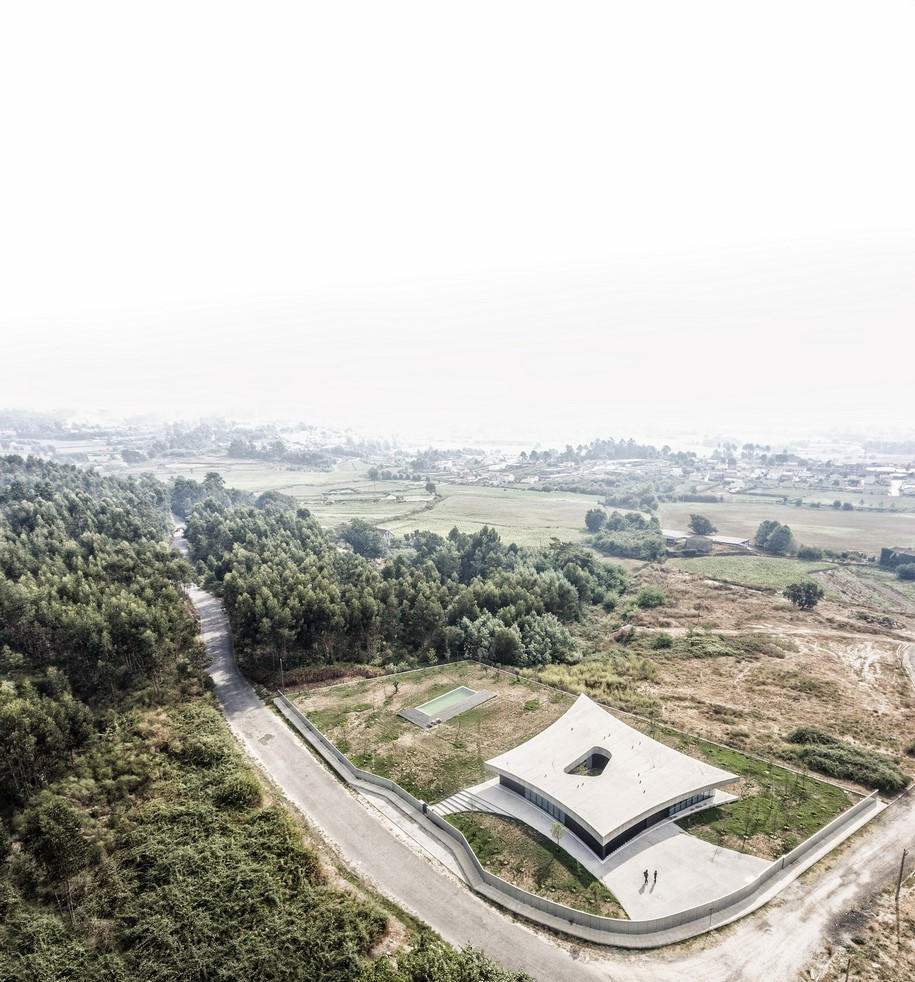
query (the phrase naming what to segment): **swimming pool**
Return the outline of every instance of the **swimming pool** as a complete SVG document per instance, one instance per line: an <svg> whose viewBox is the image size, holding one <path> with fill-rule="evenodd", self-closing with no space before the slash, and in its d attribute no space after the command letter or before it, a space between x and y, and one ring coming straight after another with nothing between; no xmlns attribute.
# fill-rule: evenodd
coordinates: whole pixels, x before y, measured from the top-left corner
<svg viewBox="0 0 915 982"><path fill-rule="evenodd" d="M435 717L436 715L475 694L475 690L462 685L431 700L417 707L417 710L431 717Z"/></svg>

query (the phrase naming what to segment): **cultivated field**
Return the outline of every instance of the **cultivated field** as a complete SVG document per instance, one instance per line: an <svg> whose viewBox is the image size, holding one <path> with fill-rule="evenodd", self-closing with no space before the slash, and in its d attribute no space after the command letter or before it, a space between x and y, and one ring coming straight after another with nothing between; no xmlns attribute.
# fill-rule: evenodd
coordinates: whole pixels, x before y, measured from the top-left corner
<svg viewBox="0 0 915 982"><path fill-rule="evenodd" d="M829 570L833 565L827 562L808 562L789 558L771 557L752 555L735 555L731 556L708 556L689 559L670 559L667 564L673 568L686 570L703 577L755 587L782 589L789 584L822 570Z"/></svg>
<svg viewBox="0 0 915 982"><path fill-rule="evenodd" d="M387 526L400 535L419 527L445 535L455 525L462 531L473 532L486 525L494 527L505 541L528 546L544 546L553 536L564 541L579 542L585 538L584 515L589 508L593 508L599 499L593 496L562 492L541 492L498 488L440 484L437 489L443 500L437 501L432 509Z"/></svg>
<svg viewBox="0 0 915 982"><path fill-rule="evenodd" d="M332 471L310 471L262 461L232 460L221 456L150 462L132 469L138 472L151 469L161 480L178 475L201 480L209 470L220 473L228 486L256 493L272 489L297 498L324 527L333 527L358 516L401 535L419 529L446 535L454 527L469 533L488 525L496 528L505 541L534 546L547 545L551 537L576 542L585 539L584 514L599 501L596 496L438 483L435 499L425 491L424 481L370 481L365 475L370 465L353 459L341 463Z"/></svg>
<svg viewBox="0 0 915 982"><path fill-rule="evenodd" d="M772 519L789 525L799 543L841 551L854 550L877 556L882 546L915 544L915 515L908 513L854 511L844 512L830 508L812 509L780 504L777 500L754 499L726 500L720 503L700 504L679 502L662 504L660 508L661 525L666 528L687 529L690 513L700 513L709 518L722 535L752 537L762 520Z"/></svg>

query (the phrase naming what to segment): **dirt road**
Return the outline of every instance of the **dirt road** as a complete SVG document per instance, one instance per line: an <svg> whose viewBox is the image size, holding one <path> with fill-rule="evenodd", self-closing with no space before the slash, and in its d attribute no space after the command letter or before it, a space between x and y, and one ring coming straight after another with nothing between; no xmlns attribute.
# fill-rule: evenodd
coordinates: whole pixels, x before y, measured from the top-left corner
<svg viewBox="0 0 915 982"><path fill-rule="evenodd" d="M830 934L840 929L844 915L894 878L903 846L915 847L915 795L903 797L836 853L787 888L776 901L726 929L691 943L659 951L625 953L558 942L510 919L478 898L453 876L393 835L362 803L309 754L284 722L259 699L235 665L227 620L217 599L194 587L189 594L199 613L217 695L232 730L249 754L339 852L347 866L382 893L425 921L452 944L481 947L503 965L524 970L539 980L633 980L637 982L673 982L700 979L710 982L779 981L797 979Z"/></svg>

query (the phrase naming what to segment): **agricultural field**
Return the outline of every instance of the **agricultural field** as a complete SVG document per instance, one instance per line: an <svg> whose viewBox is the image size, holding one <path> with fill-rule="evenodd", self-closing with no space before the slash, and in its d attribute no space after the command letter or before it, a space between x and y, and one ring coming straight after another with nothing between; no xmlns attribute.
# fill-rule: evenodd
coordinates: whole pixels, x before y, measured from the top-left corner
<svg viewBox="0 0 915 982"><path fill-rule="evenodd" d="M829 570L835 565L828 562L810 562L788 558L752 555L699 556L691 559L668 559L668 565L674 568L686 570L706 578L748 586L780 590L801 578L810 578L812 574Z"/></svg>
<svg viewBox="0 0 915 982"><path fill-rule="evenodd" d="M324 527L333 527L358 517L402 535L420 528L445 535L454 527L469 533L488 525L495 527L505 541L527 546L548 545L551 536L576 543L585 539L584 514L598 502L597 496L480 486L437 483L437 496L426 493L424 481L370 481L366 476L369 464L352 459L339 463L333 471L307 471L283 464L216 457L146 462L134 469L137 473L150 469L162 480L179 475L200 480L210 471L220 472L228 486L255 493L272 490L296 497Z"/></svg>
<svg viewBox="0 0 915 982"><path fill-rule="evenodd" d="M483 767L484 761L529 739L558 718L571 705L575 695L539 686L533 677L521 678L473 662L460 663L301 692L292 697L302 712L360 767L394 780L417 797L433 803L492 777ZM852 800L845 791L810 776L801 777L785 768L671 729L654 719L625 716L625 721L664 743L741 775L738 792L745 801L733 813L730 805L710 812L706 822L696 821L697 834L766 858L780 855L847 807ZM459 685L496 692L496 698L426 732L396 715L400 709L416 706ZM586 682L580 688L598 699L602 696Z"/></svg>
<svg viewBox="0 0 915 982"><path fill-rule="evenodd" d="M527 490L440 484L437 489L441 498L432 509L389 524L388 528L400 535L419 528L445 535L455 525L462 531L473 532L486 525L494 527L505 541L527 546L545 546L553 537L572 542L582 542L587 534L584 525L584 514L598 503L598 497L564 492L539 492Z"/></svg>
<svg viewBox="0 0 915 982"><path fill-rule="evenodd" d="M811 509L782 504L775 499L756 499L745 498L717 503L701 504L679 502L661 503L660 518L663 528L687 529L690 513L701 513L710 519L722 535L752 538L761 521L772 519L789 525L798 543L832 549L836 551L854 550L877 556L882 546L915 544L915 516L910 512L837 511L831 508Z"/></svg>

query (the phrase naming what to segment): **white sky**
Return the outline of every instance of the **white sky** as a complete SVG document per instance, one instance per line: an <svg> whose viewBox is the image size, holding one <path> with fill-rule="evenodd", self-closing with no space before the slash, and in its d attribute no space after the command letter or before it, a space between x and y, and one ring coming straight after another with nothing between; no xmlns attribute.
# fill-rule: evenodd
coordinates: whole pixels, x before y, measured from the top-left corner
<svg viewBox="0 0 915 982"><path fill-rule="evenodd" d="M773 428L838 423L879 431L915 429L911 410L915 269L914 5L910 2L525 2L388 3L15 3L4 6L0 39L0 405L140 412L277 415L421 437L475 435L571 440L689 426L764 436Z"/></svg>

